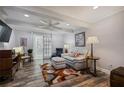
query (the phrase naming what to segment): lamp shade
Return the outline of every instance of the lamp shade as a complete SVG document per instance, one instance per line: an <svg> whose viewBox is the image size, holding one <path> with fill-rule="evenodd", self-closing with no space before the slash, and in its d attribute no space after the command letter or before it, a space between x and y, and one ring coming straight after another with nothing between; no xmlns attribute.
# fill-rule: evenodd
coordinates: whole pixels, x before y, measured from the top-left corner
<svg viewBox="0 0 124 93"><path fill-rule="evenodd" d="M99 41L97 37L95 36L90 36L92 37L88 37L87 42L87 44L94 44L99 43Z"/></svg>
<svg viewBox="0 0 124 93"><path fill-rule="evenodd" d="M69 45L68 44L64 44L64 48L68 49L69 47Z"/></svg>
<svg viewBox="0 0 124 93"><path fill-rule="evenodd" d="M17 47L13 48L15 50L15 54L16 53L24 54L24 50L22 46L21 47Z"/></svg>

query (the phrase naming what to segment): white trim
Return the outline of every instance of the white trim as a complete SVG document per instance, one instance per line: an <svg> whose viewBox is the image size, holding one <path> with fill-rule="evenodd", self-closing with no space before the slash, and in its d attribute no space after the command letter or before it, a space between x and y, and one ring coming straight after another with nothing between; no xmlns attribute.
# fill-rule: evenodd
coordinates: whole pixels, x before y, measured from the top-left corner
<svg viewBox="0 0 124 93"><path fill-rule="evenodd" d="M105 72L105 73L110 75L110 70L99 67L97 67L97 69L103 72Z"/></svg>

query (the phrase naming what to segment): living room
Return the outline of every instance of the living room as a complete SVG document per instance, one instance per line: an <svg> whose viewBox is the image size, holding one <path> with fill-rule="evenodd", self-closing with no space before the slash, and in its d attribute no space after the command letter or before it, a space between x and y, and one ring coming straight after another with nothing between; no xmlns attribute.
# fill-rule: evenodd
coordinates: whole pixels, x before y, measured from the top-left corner
<svg viewBox="0 0 124 93"><path fill-rule="evenodd" d="M70 86L68 87L75 86L96 86L107 87L112 86L110 83L110 72L116 68L124 66L123 61L123 54L124 56L123 47L123 26L124 6L98 6L93 7L89 6L69 7L70 6L57 7L51 6L47 7L29 7L5 6L0 8L0 14L1 12L0 18L3 22L12 28L12 30L9 42L5 43L0 43L0 47L4 49L15 49L16 53L21 47L21 51L24 54L29 54L27 50L32 50L31 56L27 55L22 57L23 64L20 62L18 70L14 76L14 80L10 81L7 83L0 85L3 86L11 86L9 87L16 86L25 87L29 86L31 87L36 86L34 87L53 86ZM120 82L112 81L113 86L123 86ZM48 69L51 64L55 69L49 70L46 75L46 69ZM50 75L54 72L54 77L52 76L48 77L48 72ZM32 62L27 62L30 57ZM84 13L80 13L80 9L82 9ZM119 78L124 78L123 76ZM47 79L50 78L50 80Z"/></svg>

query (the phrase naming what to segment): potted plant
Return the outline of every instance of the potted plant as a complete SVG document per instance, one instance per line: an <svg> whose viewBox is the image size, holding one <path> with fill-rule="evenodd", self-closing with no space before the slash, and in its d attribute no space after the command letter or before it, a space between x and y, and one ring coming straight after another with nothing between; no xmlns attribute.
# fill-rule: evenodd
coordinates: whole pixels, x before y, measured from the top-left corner
<svg viewBox="0 0 124 93"><path fill-rule="evenodd" d="M33 49L28 49L28 52L29 54L33 52Z"/></svg>

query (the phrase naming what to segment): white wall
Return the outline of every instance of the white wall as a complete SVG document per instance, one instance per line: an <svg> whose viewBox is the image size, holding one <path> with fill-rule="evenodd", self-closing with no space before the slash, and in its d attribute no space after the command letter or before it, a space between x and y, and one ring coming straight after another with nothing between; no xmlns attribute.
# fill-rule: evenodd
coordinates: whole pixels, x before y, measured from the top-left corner
<svg viewBox="0 0 124 93"><path fill-rule="evenodd" d="M56 50L56 48L63 48L64 46L64 38L63 34L57 34L53 33L52 36L52 52L54 53Z"/></svg>
<svg viewBox="0 0 124 93"><path fill-rule="evenodd" d="M122 13L117 14L106 19L94 25L88 32L88 36L90 36L94 35L98 37L99 39L99 44L98 44L94 46L95 48L95 55L100 57L100 62L98 62L98 65L102 68L110 70L119 66L124 66L124 12L120 12ZM111 67L110 65L112 65L112 68Z"/></svg>
<svg viewBox="0 0 124 93"><path fill-rule="evenodd" d="M13 49L11 48L20 46L20 39L21 37L25 37L29 40L27 42L27 46L28 50L30 48L32 48L32 44L31 33L29 32L13 31L12 30L11 36L9 42L5 43L2 44L4 45L0 44L0 46L1 46L5 49Z"/></svg>
<svg viewBox="0 0 124 93"><path fill-rule="evenodd" d="M20 38L24 37L27 38L27 49L32 48L33 48L33 44L31 43L33 43L32 38L32 34L33 36L32 32L22 31L12 31L12 32L9 43L4 43L4 45L2 44L0 44L1 47L5 46L4 47L4 48L11 49L14 47L16 47L20 46ZM55 33L53 33L52 36L52 52L55 52L56 48L63 48L64 44L64 39L63 34Z"/></svg>
<svg viewBox="0 0 124 93"><path fill-rule="evenodd" d="M0 42L0 49L4 48L4 44Z"/></svg>
<svg viewBox="0 0 124 93"><path fill-rule="evenodd" d="M3 49L4 47L4 43L0 42L0 49ZM2 17L2 15L0 15L0 20L4 21Z"/></svg>
<svg viewBox="0 0 124 93"><path fill-rule="evenodd" d="M4 44L4 48L7 49L13 49L11 48L15 47L15 33L16 32L12 31L9 42L5 43Z"/></svg>
<svg viewBox="0 0 124 93"><path fill-rule="evenodd" d="M27 49L33 48L32 39L32 33L31 32L21 31L15 31L15 47L21 46L20 45L20 38L27 38Z"/></svg>
<svg viewBox="0 0 124 93"><path fill-rule="evenodd" d="M76 33L85 32L85 36L86 34L86 29L85 31L81 30L82 31L75 31L75 33L71 33L67 34L64 35L64 44L69 44L70 48L67 50L70 52L76 52L85 53L86 51L86 47L75 47L75 35Z"/></svg>

